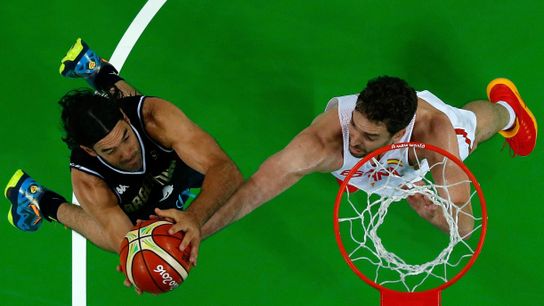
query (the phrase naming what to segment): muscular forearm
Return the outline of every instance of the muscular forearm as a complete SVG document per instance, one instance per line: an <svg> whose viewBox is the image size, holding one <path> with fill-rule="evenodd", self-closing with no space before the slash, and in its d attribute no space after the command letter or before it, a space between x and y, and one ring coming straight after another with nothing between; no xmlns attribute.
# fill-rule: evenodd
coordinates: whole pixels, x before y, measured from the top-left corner
<svg viewBox="0 0 544 306"><path fill-rule="evenodd" d="M462 204L456 204L456 207L464 207L461 211L457 211L460 209L456 208L453 215L455 217L458 212L458 223L457 223L459 235L464 239L469 239L474 229L475 222L472 211L470 202L466 205Z"/></svg>
<svg viewBox="0 0 544 306"><path fill-rule="evenodd" d="M206 238L231 223L239 219L244 216L264 202L257 199L260 195L259 190L253 179L251 179L243 185L229 200L226 204L213 215L205 224L202 229L202 234L204 238ZM250 197L252 193L255 197L254 198Z"/></svg>
<svg viewBox="0 0 544 306"><path fill-rule="evenodd" d="M243 178L240 172L234 163L230 161L226 161L224 162L210 167L207 172L204 179L201 192L197 199L192 203L188 210L190 213L194 214L200 226L204 225L210 218L229 198L243 182Z"/></svg>
<svg viewBox="0 0 544 306"><path fill-rule="evenodd" d="M205 225L202 229L202 237L207 237L229 224L241 218L298 182L304 175L315 172L328 172L337 167L336 155L332 155L326 150L322 140L313 130L305 130L295 137L284 149L267 159L253 176L243 185L236 192L228 201Z"/></svg>
<svg viewBox="0 0 544 306"><path fill-rule="evenodd" d="M443 231L447 233L451 230L444 214L443 208L434 204L428 199L422 195L417 195L415 196L410 196L407 200L414 210L422 217ZM449 212L457 221L457 227L460 236L466 239L470 238L470 234L474 227L474 221L470 207L470 204L464 206L464 211L459 212L457 207L463 207L463 204L456 204L454 210Z"/></svg>
<svg viewBox="0 0 544 306"><path fill-rule="evenodd" d="M208 237L228 225L240 219L296 183L302 176L294 174L287 175L266 164L243 185L236 192L221 209L219 209L205 225L202 229L202 234L204 238Z"/></svg>
<svg viewBox="0 0 544 306"><path fill-rule="evenodd" d="M470 238L470 234L474 227L474 220L471 216L463 214L463 212L458 212L458 208L453 208L454 211L450 213L457 221L457 230L460 236L464 239ZM450 227L443 213L442 208L438 208L434 211L434 215L430 218L430 222L445 232L450 232ZM458 219L456 217L458 213Z"/></svg>
<svg viewBox="0 0 544 306"><path fill-rule="evenodd" d="M114 243L101 227L96 220L89 215L79 206L73 204L65 203L59 207L58 214L58 218L59 222L80 234L102 249L113 252L117 252L119 247L120 243Z"/></svg>

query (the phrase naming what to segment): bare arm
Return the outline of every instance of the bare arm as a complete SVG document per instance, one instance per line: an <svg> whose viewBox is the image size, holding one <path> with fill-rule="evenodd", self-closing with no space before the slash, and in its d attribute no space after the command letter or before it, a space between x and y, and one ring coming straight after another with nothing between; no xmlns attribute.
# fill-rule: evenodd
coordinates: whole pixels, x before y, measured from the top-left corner
<svg viewBox="0 0 544 306"><path fill-rule="evenodd" d="M115 83L113 88L110 90L111 94L116 94L116 90L121 96L122 97L127 97L131 96L140 95L140 93L131 85L124 80L120 80Z"/></svg>
<svg viewBox="0 0 544 306"><path fill-rule="evenodd" d="M439 164L431 169L431 173L435 184L438 186L446 186L443 188L437 188L438 193L443 199L448 199L456 206L450 213L454 216L459 214L458 225L459 234L463 237L467 236L472 230L474 226L474 220L472 216L472 209L470 201L470 184L466 183L460 184L463 181L468 181L468 177L462 169L441 154L428 150L423 150L423 157L427 159L430 166ZM442 148L459 158L457 139L453 129L449 121L440 120L436 120L432 124L432 129L433 133L429 133L422 141ZM445 232L449 231L449 226L443 214L441 209L434 205L427 199L422 196L413 196L408 199L410 204L416 211L421 216ZM438 163L442 163L446 161L445 165ZM460 207L462 211L459 212Z"/></svg>
<svg viewBox="0 0 544 306"><path fill-rule="evenodd" d="M179 108L164 100L156 98L147 98L144 107L144 113L146 125L146 129L151 136L165 147L173 148L181 159L189 166L205 175L200 194L185 213L175 210L162 211L159 215L173 218L177 222L172 231L186 230L186 237L179 247L183 249L192 239L193 249L192 258L196 259L198 244L200 240L200 229L204 224L225 202L239 186L243 181L242 175L236 166L218 145L213 138L191 121ZM194 219L196 226L190 226Z"/></svg>
<svg viewBox="0 0 544 306"><path fill-rule="evenodd" d="M272 156L264 162L256 172L203 227L203 236L208 237L222 228L248 214L296 183L305 175L314 172L331 171L335 169L334 160L326 145L314 131L312 126L297 136L281 151Z"/></svg>
<svg viewBox="0 0 544 306"><path fill-rule="evenodd" d="M103 249L114 252L118 252L122 240L127 232L132 228L132 224L128 217L117 204L117 198L104 182L101 179L72 168L72 183L75 194L81 206L69 205L62 205L59 209L58 216L60 222L71 228L84 236Z"/></svg>

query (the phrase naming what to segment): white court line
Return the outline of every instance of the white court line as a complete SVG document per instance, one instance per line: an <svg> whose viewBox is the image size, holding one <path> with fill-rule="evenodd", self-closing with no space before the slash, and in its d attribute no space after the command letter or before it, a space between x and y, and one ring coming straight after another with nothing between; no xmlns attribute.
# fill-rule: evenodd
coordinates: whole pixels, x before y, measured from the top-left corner
<svg viewBox="0 0 544 306"><path fill-rule="evenodd" d="M139 38L152 19L160 9L166 2L166 0L148 0L144 6L132 22L119 42L110 59L110 63L120 72L128 56ZM72 306L86 306L86 239L77 232L72 231ZM78 205L80 205L73 193L72 196L72 202Z"/></svg>
<svg viewBox="0 0 544 306"><path fill-rule="evenodd" d="M167 0L149 0L140 11L131 24L121 39L113 53L109 62L119 70L120 72L129 54L139 38L152 19L164 4Z"/></svg>

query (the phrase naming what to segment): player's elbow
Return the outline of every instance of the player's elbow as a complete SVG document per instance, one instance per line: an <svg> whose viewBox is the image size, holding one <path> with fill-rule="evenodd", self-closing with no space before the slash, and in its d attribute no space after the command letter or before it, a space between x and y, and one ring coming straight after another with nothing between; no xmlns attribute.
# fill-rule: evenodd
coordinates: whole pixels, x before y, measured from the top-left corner
<svg viewBox="0 0 544 306"><path fill-rule="evenodd" d="M236 189L242 185L244 181L243 175L242 174L238 168L233 162L232 164L233 169L232 182L235 187L236 185Z"/></svg>
<svg viewBox="0 0 544 306"><path fill-rule="evenodd" d="M242 174L239 169L234 162L230 161L225 164L225 170L229 173L228 178L229 185L231 186L231 192L235 191L244 183L244 179Z"/></svg>

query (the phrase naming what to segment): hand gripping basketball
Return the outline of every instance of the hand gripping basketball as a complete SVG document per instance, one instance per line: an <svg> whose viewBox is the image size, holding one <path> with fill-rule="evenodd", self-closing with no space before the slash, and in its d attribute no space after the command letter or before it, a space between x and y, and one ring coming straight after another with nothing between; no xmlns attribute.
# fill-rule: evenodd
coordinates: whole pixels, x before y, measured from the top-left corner
<svg viewBox="0 0 544 306"><path fill-rule="evenodd" d="M129 280L138 290L157 294L170 291L178 287L186 278L192 266L189 260L190 255L189 248L180 251L179 246L184 237L184 232L169 233L173 223L163 219L146 220L139 223L130 231L126 235L120 247L120 255L121 269Z"/></svg>
<svg viewBox="0 0 544 306"><path fill-rule="evenodd" d="M196 266L199 247L201 239L201 228L193 214L188 211L180 211L176 209L171 209L163 210L156 208L155 212L159 217L166 218L173 221L174 225L170 228L169 233L172 234L182 231L184 232L184 237L179 247L180 250L184 250L190 246L190 263L194 266Z"/></svg>

